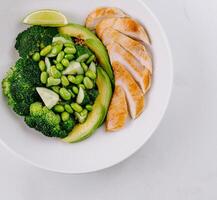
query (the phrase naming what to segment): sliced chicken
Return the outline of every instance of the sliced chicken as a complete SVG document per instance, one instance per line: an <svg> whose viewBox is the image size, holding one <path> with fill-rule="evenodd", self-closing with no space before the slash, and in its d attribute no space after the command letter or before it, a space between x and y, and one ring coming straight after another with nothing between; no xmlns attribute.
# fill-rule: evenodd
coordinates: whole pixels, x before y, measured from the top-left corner
<svg viewBox="0 0 217 200"><path fill-rule="evenodd" d="M116 85L115 88L111 102L108 112L106 122L106 130L109 131L116 131L120 129L124 126L128 116L128 111L126 99L124 91L120 86Z"/></svg>
<svg viewBox="0 0 217 200"><path fill-rule="evenodd" d="M104 19L115 17L123 17L127 16L124 12L117 8L111 7L101 7L103 8L98 8L90 13L86 19L85 26L91 30L93 30L95 29L97 24Z"/></svg>
<svg viewBox="0 0 217 200"><path fill-rule="evenodd" d="M125 49L131 53L139 62L149 70L152 75L152 61L151 57L148 52L144 45L137 41L132 39L129 37L110 27L103 32L101 39L106 46L114 42L118 43L119 44Z"/></svg>
<svg viewBox="0 0 217 200"><path fill-rule="evenodd" d="M97 24L96 28L96 32L99 37L102 37L102 35L106 28L111 27L116 30L134 39L141 41L145 44L151 45L150 44L150 40L147 33L143 27L136 21L133 19L129 17L125 17L121 18L110 18L102 20L101 22Z"/></svg>
<svg viewBox="0 0 217 200"><path fill-rule="evenodd" d="M150 81L151 76L149 70L148 70L141 65L132 54L127 51L121 46L117 43L115 42L108 45L107 44L107 48L109 55L110 59L112 63L116 61L117 61L126 67L127 71L128 70L139 85L141 88L144 94L145 94L150 87L151 79Z"/></svg>
<svg viewBox="0 0 217 200"><path fill-rule="evenodd" d="M142 112L144 108L144 95L142 91L136 82L131 75L126 69L124 65L121 64L117 61L112 62L112 64L115 76L116 85L119 85L125 92L125 93L127 100L128 106L130 113L131 117L134 119L138 117Z"/></svg>

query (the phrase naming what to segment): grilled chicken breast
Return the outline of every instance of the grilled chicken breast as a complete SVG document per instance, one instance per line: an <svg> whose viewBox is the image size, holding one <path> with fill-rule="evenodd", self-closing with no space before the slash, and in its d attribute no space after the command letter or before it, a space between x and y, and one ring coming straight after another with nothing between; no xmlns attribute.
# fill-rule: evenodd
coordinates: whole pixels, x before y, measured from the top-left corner
<svg viewBox="0 0 217 200"><path fill-rule="evenodd" d="M98 36L101 37L106 28L111 27L116 30L136 40L141 41L145 44L150 45L150 40L147 33L143 27L135 20L129 17L125 17L121 18L111 18L105 19L98 23L96 27L96 31Z"/></svg>
<svg viewBox="0 0 217 200"><path fill-rule="evenodd" d="M127 51L121 46L117 43L115 42L108 45L107 44L107 48L109 55L110 59L112 63L116 61L117 61L120 63L128 70L139 85L143 92L145 94L150 87L151 80L150 72L139 63L133 55Z"/></svg>
<svg viewBox="0 0 217 200"><path fill-rule="evenodd" d="M131 75L126 69L124 65L121 64L117 61L112 62L112 64L115 76L116 85L118 85L124 90L126 97L128 105L128 108L130 112L131 117L134 119L138 117L142 112L144 108L144 95L142 91L136 82Z"/></svg>
<svg viewBox="0 0 217 200"><path fill-rule="evenodd" d="M116 131L120 129L124 126L128 116L128 112L127 103L124 90L119 86L117 85L116 84L115 88L111 102L108 112L106 122L106 130L109 131Z"/></svg>
<svg viewBox="0 0 217 200"><path fill-rule="evenodd" d="M95 30L97 24L103 20L104 19L116 17L121 18L119 17L124 17L127 15L124 12L117 8L109 7L101 7L103 8L98 8L90 13L86 19L85 26L91 30Z"/></svg>
<svg viewBox="0 0 217 200"><path fill-rule="evenodd" d="M151 57L148 52L144 45L137 41L132 39L129 37L110 27L106 29L105 30L103 33L101 38L103 42L106 46L114 42L118 43L120 45L129 52L144 66L149 70L152 75L152 61Z"/></svg>

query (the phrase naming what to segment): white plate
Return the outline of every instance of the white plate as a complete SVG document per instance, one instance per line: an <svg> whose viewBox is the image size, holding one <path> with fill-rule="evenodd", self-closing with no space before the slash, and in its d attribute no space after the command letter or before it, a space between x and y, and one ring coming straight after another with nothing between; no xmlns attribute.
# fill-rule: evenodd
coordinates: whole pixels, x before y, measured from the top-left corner
<svg viewBox="0 0 217 200"><path fill-rule="evenodd" d="M19 2L12 0L8 0L1 3L0 12L1 25L0 40L0 78L1 80L9 68L15 61L17 55L13 47L17 33L27 27L19 22L28 13L34 10L45 8L57 9L63 12L67 16L69 20L78 23L83 23L85 18L90 11L99 6L113 6L121 8L127 13L141 22L145 25L150 34L153 46L154 60L154 76L153 85L147 99L146 108L144 112L137 120L128 122L125 128L117 133L108 134L104 131L104 127L100 128L94 135L85 141L75 144L67 144L55 139L48 138L27 127L22 120L13 113L8 107L1 91L0 112L1 112L0 119L1 125L0 138L3 144L22 158L30 163L41 168L53 171L67 173L81 173L97 171L114 165L122 161L127 158L139 149L150 137L159 124L164 114L167 107L171 91L173 74L171 53L169 47L164 31L156 18L149 9L142 1L136 0L129 1L123 0L66 0L62 1L56 0L39 0L20 0Z"/></svg>

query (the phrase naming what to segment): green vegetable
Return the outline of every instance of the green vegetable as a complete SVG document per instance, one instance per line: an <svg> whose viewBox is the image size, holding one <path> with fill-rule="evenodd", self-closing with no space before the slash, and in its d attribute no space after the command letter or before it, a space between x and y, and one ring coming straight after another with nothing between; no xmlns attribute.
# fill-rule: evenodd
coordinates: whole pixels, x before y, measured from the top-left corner
<svg viewBox="0 0 217 200"><path fill-rule="evenodd" d="M88 69L88 66L84 63L82 61L81 65L85 73Z"/></svg>
<svg viewBox="0 0 217 200"><path fill-rule="evenodd" d="M69 82L66 76L62 76L61 78L61 82L64 87L65 85L65 87L69 85Z"/></svg>
<svg viewBox="0 0 217 200"><path fill-rule="evenodd" d="M71 99L71 95L69 91L65 88L61 88L59 92L62 98L67 101Z"/></svg>
<svg viewBox="0 0 217 200"><path fill-rule="evenodd" d="M90 56L94 54L90 51L90 49L86 47L88 46L82 45L75 45L76 51L76 57L78 57L82 55L87 54Z"/></svg>
<svg viewBox="0 0 217 200"><path fill-rule="evenodd" d="M66 53L65 58L70 61L74 59L74 55L72 54L67 54Z"/></svg>
<svg viewBox="0 0 217 200"><path fill-rule="evenodd" d="M89 71L90 70L96 74L96 64L93 62L92 61L89 67Z"/></svg>
<svg viewBox="0 0 217 200"><path fill-rule="evenodd" d="M49 77L47 80L47 87L59 85L61 82L61 80L60 79L56 79L52 77Z"/></svg>
<svg viewBox="0 0 217 200"><path fill-rule="evenodd" d="M75 83L76 79L75 76L71 75L68 75L67 79L68 77L68 79L71 83Z"/></svg>
<svg viewBox="0 0 217 200"><path fill-rule="evenodd" d="M47 71L48 72L49 72L51 65L50 61L48 57L45 57L45 63Z"/></svg>
<svg viewBox="0 0 217 200"><path fill-rule="evenodd" d="M54 43L59 42L63 43L64 45L67 44L73 44L73 42L70 36L64 35L62 34L58 34L54 37L53 38L52 42Z"/></svg>
<svg viewBox="0 0 217 200"><path fill-rule="evenodd" d="M63 58L61 62L63 66L68 67L69 65L69 60L68 60L65 58Z"/></svg>
<svg viewBox="0 0 217 200"><path fill-rule="evenodd" d="M83 81L84 84L87 89L92 89L94 85L90 78L86 77L85 77Z"/></svg>
<svg viewBox="0 0 217 200"><path fill-rule="evenodd" d="M46 66L44 61L42 59L39 63L39 67L41 71L45 71L46 70Z"/></svg>
<svg viewBox="0 0 217 200"><path fill-rule="evenodd" d="M44 71L45 72L42 72L40 77L41 83L46 84L47 82L48 77L48 73Z"/></svg>
<svg viewBox="0 0 217 200"><path fill-rule="evenodd" d="M84 76L82 75L77 75L75 78L75 82L73 83L77 85L81 84L84 78Z"/></svg>
<svg viewBox="0 0 217 200"><path fill-rule="evenodd" d="M57 69L61 71L64 69L62 64L61 63L57 63L56 66Z"/></svg>
<svg viewBox="0 0 217 200"><path fill-rule="evenodd" d="M74 86L73 85L72 90L75 94L78 94L79 90L76 86Z"/></svg>
<svg viewBox="0 0 217 200"><path fill-rule="evenodd" d="M61 115L62 121L64 121L64 122L68 120L69 120L70 116L68 112L63 112Z"/></svg>
<svg viewBox="0 0 217 200"><path fill-rule="evenodd" d="M76 49L73 45L72 47L66 47L64 50L65 53L68 54L75 54L76 53Z"/></svg>
<svg viewBox="0 0 217 200"><path fill-rule="evenodd" d="M51 89L58 94L59 94L60 86L52 86Z"/></svg>
<svg viewBox="0 0 217 200"><path fill-rule="evenodd" d="M61 53L61 51L63 47L63 43L59 42L57 42L52 48L51 54L55 55L56 56L60 51Z"/></svg>
<svg viewBox="0 0 217 200"><path fill-rule="evenodd" d="M69 104L65 104L65 106L64 106L66 111L71 114L73 113L73 110Z"/></svg>
<svg viewBox="0 0 217 200"><path fill-rule="evenodd" d="M54 111L60 113L64 112L64 107L61 105L55 105L54 107Z"/></svg>
<svg viewBox="0 0 217 200"><path fill-rule="evenodd" d="M58 52L57 59L56 57L57 62L61 62L63 59L65 54L62 50L59 54Z"/></svg>
<svg viewBox="0 0 217 200"><path fill-rule="evenodd" d="M53 111L48 109L47 107L43 107L41 103L37 102L35 103L33 103L30 107L30 113L29 115L25 117L25 121L28 126L37 130L41 132L45 135L49 137L57 137L62 138L66 137L72 128L73 128L74 124L72 121L65 124L66 123L61 123L60 117L59 115L54 113Z"/></svg>
<svg viewBox="0 0 217 200"><path fill-rule="evenodd" d="M72 43L65 43L64 46L67 47L74 47L74 44Z"/></svg>
<svg viewBox="0 0 217 200"><path fill-rule="evenodd" d="M29 108L32 103L39 100L40 98L36 90L36 86L41 86L40 75L41 73L37 63L29 59L26 59L20 58L12 68L11 68L2 82L3 93L7 98L8 103L11 108L19 115L24 116L29 114Z"/></svg>
<svg viewBox="0 0 217 200"><path fill-rule="evenodd" d="M47 56L45 55L49 54L52 49L52 47L53 46L49 45L47 46L40 51L40 55L43 56Z"/></svg>
<svg viewBox="0 0 217 200"><path fill-rule="evenodd" d="M96 59L95 56L96 55L91 55L86 62L86 64L89 64Z"/></svg>
<svg viewBox="0 0 217 200"><path fill-rule="evenodd" d="M93 80L97 79L96 78L96 73L92 72L94 71L88 70L85 74L85 75Z"/></svg>
<svg viewBox="0 0 217 200"><path fill-rule="evenodd" d="M85 108L89 111L91 112L93 109L92 105L86 105Z"/></svg>
<svg viewBox="0 0 217 200"><path fill-rule="evenodd" d="M61 77L61 72L57 70L58 69L54 66L52 66L49 71L50 76L54 77L52 78L56 78L56 79Z"/></svg>
<svg viewBox="0 0 217 200"><path fill-rule="evenodd" d="M40 60L40 54L37 52L33 54L32 59L37 62Z"/></svg>
<svg viewBox="0 0 217 200"><path fill-rule="evenodd" d="M77 112L75 112L75 115L79 122L80 123L82 124L83 123L86 121L88 114L88 112L85 108L83 111L79 113Z"/></svg>
<svg viewBox="0 0 217 200"><path fill-rule="evenodd" d="M72 103L71 106L74 111L78 112L78 113L82 111L83 109L80 105L76 103Z"/></svg>
<svg viewBox="0 0 217 200"><path fill-rule="evenodd" d="M18 51L20 56L24 58L26 58L33 55L34 53L39 52L40 52L41 49L39 48L42 46L44 47L52 43L52 39L58 32L56 28L46 27L37 26L33 26L22 32L17 36L16 41L15 47Z"/></svg>

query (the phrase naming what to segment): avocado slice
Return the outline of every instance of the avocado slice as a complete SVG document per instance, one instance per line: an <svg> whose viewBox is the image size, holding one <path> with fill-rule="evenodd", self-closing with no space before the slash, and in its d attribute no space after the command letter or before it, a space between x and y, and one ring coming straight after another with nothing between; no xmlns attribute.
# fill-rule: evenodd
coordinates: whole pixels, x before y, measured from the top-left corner
<svg viewBox="0 0 217 200"><path fill-rule="evenodd" d="M89 114L86 121L82 124L76 125L66 138L62 140L69 143L71 143L79 142L91 136L96 129L102 124L106 116L112 95L112 88L110 80L107 74L102 68L98 67L97 68L97 76L96 83L98 87L99 93L97 97L93 106L93 111L89 113Z"/></svg>
<svg viewBox="0 0 217 200"><path fill-rule="evenodd" d="M111 65L110 64L109 57L107 51L105 47L95 34L88 29L81 25L77 24L68 24L68 25L61 27L58 29L60 34L70 35L72 37L79 38L85 41L85 43L95 54L100 64L105 70L109 77L113 85L114 83L114 77Z"/></svg>

